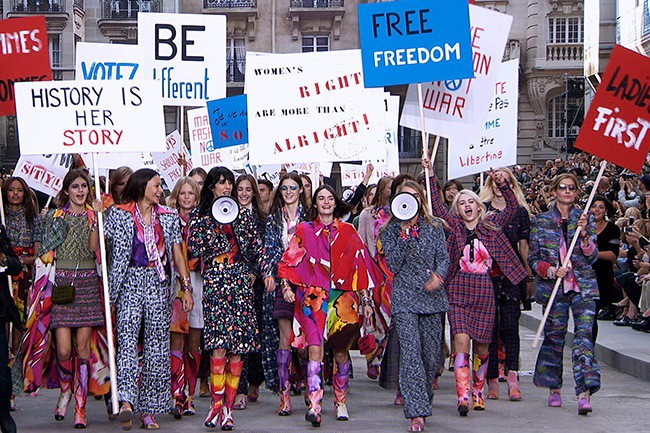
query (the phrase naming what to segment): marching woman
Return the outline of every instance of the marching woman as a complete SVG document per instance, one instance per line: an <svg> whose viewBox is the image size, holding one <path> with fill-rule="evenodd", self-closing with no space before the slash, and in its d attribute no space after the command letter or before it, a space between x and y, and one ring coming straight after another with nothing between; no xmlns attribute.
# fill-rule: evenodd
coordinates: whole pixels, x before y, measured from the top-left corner
<svg viewBox="0 0 650 433"><path fill-rule="evenodd" d="M111 172L109 185L110 189L110 195L112 199L113 203L105 203L105 207L110 207L111 204L123 204L123 193L130 177L133 174L133 170L129 167L123 166L118 168Z"/></svg>
<svg viewBox="0 0 650 433"><path fill-rule="evenodd" d="M442 223L431 218L426 205L422 200L425 194L421 186L414 181L407 181L396 191L413 194L421 205L418 214L409 221L401 223L392 217L380 233L381 241L388 266L393 275L392 279L391 314L396 327L400 350L399 375L400 388L404 399L404 414L410 421L408 432L424 431L424 420L431 415L431 405L433 397L433 383L436 373L444 360L440 357L442 350L444 313L450 309L442 284L449 267L449 260Z"/></svg>
<svg viewBox="0 0 650 433"><path fill-rule="evenodd" d="M205 427L213 428L219 425L222 430L232 430L234 425L232 412L243 366L241 356L258 349L258 335L254 305L253 280L248 264L261 254L262 238L251 212L242 212L232 224L219 224L212 215L212 207L216 198L231 195L235 175L226 167L214 167L209 171L202 189L199 206L190 215L188 247L196 257L200 257L203 263L204 290L203 295L204 329L204 343L206 350L211 350L210 369L210 380L211 406L205 421Z"/></svg>
<svg viewBox="0 0 650 433"><path fill-rule="evenodd" d="M267 220L266 229L264 237L264 250L262 262L262 273L267 294L265 298L264 315L267 324L264 328L265 333L262 338L268 340L266 344L277 347L275 367L270 359L270 369L277 368L277 376L279 383L280 406L278 412L279 416L288 416L291 412L289 373L291 357L291 350L290 341L294 311L293 304L288 302L283 298L281 285L276 282L277 268L283 253L294 235L297 226L306 219L304 203L303 182L300 175L294 172L290 172L281 177L278 189L275 193ZM269 317L277 321L277 325L279 329L279 342L277 334L272 325L268 326ZM275 293L271 306L270 296Z"/></svg>
<svg viewBox="0 0 650 433"><path fill-rule="evenodd" d="M592 411L590 396L600 389L600 369L594 354L592 330L596 308L595 298L598 294L598 285L592 265L598 258L596 227L593 219L576 207L579 191L577 178L573 174L563 173L554 178L549 188L555 199L555 206L548 211L533 217L530 240L529 264L536 273L536 282L535 300L546 308L556 279L563 279L551 308L544 330L544 340L537 359L533 382L537 386L549 388L550 392L547 402L550 407L560 407L562 403L560 391L562 386L563 352L569 314L569 310L573 312L574 326L574 335L572 355L575 392L578 397L578 414L585 415ZM581 228L580 239L572 253L568 267L561 267L577 227Z"/></svg>
<svg viewBox="0 0 650 433"><path fill-rule="evenodd" d="M447 210L440 196L435 176L430 177L433 214L446 220L450 227L450 233L447 244L450 255L450 268L445 282L450 308L448 315L455 351L454 371L458 401L457 408L460 416L466 416L470 406L470 366L469 357L470 341L473 341L472 383L471 395L474 410L481 411L486 409L483 391L488 367L488 346L491 340L496 312L494 290L490 275L498 270L516 286L526 277L525 269L510 245L502 229L518 207L515 195L501 172L489 173L505 199L506 206L503 212L496 214L487 214L485 207L476 194L468 190L461 190L454 199L451 209ZM423 167L430 167L430 160L422 158Z"/></svg>
<svg viewBox="0 0 650 433"><path fill-rule="evenodd" d="M198 203L200 192L197 184L191 177L182 177L177 182L173 189L169 198L169 205L178 211L182 235L182 250L187 262L193 291L194 307L188 312L183 309L184 292L179 284L176 291L176 296L172 303L171 336L170 344L171 354L171 391L174 402L171 414L177 419L181 419L182 415L195 415L194 398L201 356L200 346L201 334L203 328L202 291L203 282L200 272L200 260L192 255L187 248L187 241L189 237L189 223L190 212Z"/></svg>
<svg viewBox="0 0 650 433"><path fill-rule="evenodd" d="M337 370L333 376L334 402L337 420L347 421L349 417L346 404L350 363L348 351L355 348L359 335L361 319L368 320L373 312L372 303L369 290L383 283L381 271L373 261L353 226L340 221L339 217L349 212L349 206L339 199L331 187L324 185L316 189L309 212L309 221L299 224L278 266L278 275L282 280L282 290L285 301L294 304L294 326L292 346L299 348L308 348L309 358L307 369L309 408L305 418L317 428L321 422L321 402L323 394L320 375L325 346L333 351ZM296 287L295 294L291 285ZM360 310L363 317L359 317Z"/></svg>
<svg viewBox="0 0 650 433"><path fill-rule="evenodd" d="M158 203L163 193L160 176L152 169L139 169L131 175L122 195L124 204L116 205L106 217L106 236L109 246L109 283L111 303L116 306L117 330L117 367L118 395L121 405L118 417L124 430L130 429L133 411L140 412L141 427L147 429L159 429L154 415L169 412L170 372L170 337L171 305L175 295L175 277L178 272L183 298L183 311L190 311L193 305L192 290L188 268L181 245L182 241L179 219L176 212ZM138 379L138 362L137 345L141 327L143 336L143 355L141 371Z"/></svg>
<svg viewBox="0 0 650 433"><path fill-rule="evenodd" d="M496 311L493 336L489 347L488 386L487 399L498 399L499 377L498 346L502 341L505 351L505 367L508 371L507 376L508 397L512 402L521 400L518 377L520 346L519 331L520 305L521 301L526 299L526 283L530 281L532 274L527 262L529 246L530 222L529 208L516 178L510 169L504 167L495 171L501 173L512 189L518 204L515 212L505 224L503 230L513 250L526 269L528 278L517 286L513 284L495 267L491 273L492 281L495 292L495 303ZM505 199L499 188L495 184L492 177L488 177L480 195L482 202L486 204L488 212L503 212L506 207Z"/></svg>

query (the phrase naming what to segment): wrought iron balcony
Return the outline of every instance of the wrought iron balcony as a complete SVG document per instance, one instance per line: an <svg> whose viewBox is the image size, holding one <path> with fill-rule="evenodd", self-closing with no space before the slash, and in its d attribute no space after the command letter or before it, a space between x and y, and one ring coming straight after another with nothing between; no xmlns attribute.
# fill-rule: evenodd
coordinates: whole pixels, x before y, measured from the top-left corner
<svg viewBox="0 0 650 433"><path fill-rule="evenodd" d="M344 0L290 0L290 8L326 8L330 7L335 8L344 8Z"/></svg>
<svg viewBox="0 0 650 433"><path fill-rule="evenodd" d="M398 141L399 145L399 154L400 158L406 159L411 158L417 158L421 157L422 153L421 146L421 137L418 131L409 132L400 136Z"/></svg>
<svg viewBox="0 0 650 433"><path fill-rule="evenodd" d="M243 60L237 59L227 59L226 81L229 83L244 83L245 74L241 71L245 71L245 66L246 62L244 58Z"/></svg>
<svg viewBox="0 0 650 433"><path fill-rule="evenodd" d="M257 0L204 0L203 7L204 9L233 8L257 8Z"/></svg>
<svg viewBox="0 0 650 433"><path fill-rule="evenodd" d="M57 13L61 13L65 12L65 4L64 0L13 0L11 7L12 12Z"/></svg>
<svg viewBox="0 0 650 433"><path fill-rule="evenodd" d="M119 20L137 20L138 13L143 12L162 12L162 4L161 0L105 0L103 6L103 15L104 19Z"/></svg>

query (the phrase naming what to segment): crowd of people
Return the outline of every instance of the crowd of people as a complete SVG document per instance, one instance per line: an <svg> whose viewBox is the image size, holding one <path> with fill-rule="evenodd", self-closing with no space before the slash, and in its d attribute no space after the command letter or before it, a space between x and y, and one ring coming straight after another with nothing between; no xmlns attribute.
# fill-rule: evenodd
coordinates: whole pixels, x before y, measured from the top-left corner
<svg viewBox="0 0 650 433"><path fill-rule="evenodd" d="M316 427L321 426L324 386L333 386L334 420L349 420L348 392L351 373L350 351L360 350L367 360L366 375L383 387L396 390L395 404L403 404L409 432L423 431L432 411L432 399L447 356L454 375L458 415L487 410L486 400L499 398L499 382L506 382L509 401L524 399L519 384L519 317L535 301L550 309L534 373L533 384L549 389L548 406L561 407L563 352L570 310L575 324L572 358L578 414L585 415L593 411L590 396L600 388L600 369L594 353L598 319L650 333L650 174L634 175L609 164L599 184L593 184L601 161L582 153L541 165L494 169L467 190L457 179L441 184L431 173L430 161L423 157L421 176L384 177L371 186L372 164L356 189L339 194L325 182L313 186L309 175L281 171L278 185L222 167L192 170L177 182L167 197L161 177L152 169L112 169L104 197L96 199L85 167L71 168L50 208L41 209L36 194L21 177L6 177L2 183L5 224L0 226L0 426L3 432L17 431L10 414L20 392L35 394L43 387L60 389L53 417L62 422L73 399L73 427L85 429L87 396L104 396L108 416L130 431L136 413L141 428L158 429L157 415L169 413L176 419L194 415L196 394L211 398L204 426L228 431L235 427L235 412L258 400L262 384L279 396L278 416L293 414L291 397L304 389L307 422ZM111 320L116 330L117 389L110 389L108 354L100 270L99 213L103 213ZM406 222L390 213L391 198L407 192L419 203L418 211ZM227 195L241 208L235 220L226 224L212 213L214 201ZM598 191L589 209L584 209L586 194L595 187ZM555 302L547 304L556 279L562 279ZM569 246L576 232L580 237L565 266ZM121 404L114 415L109 402L113 392ZM452 340L445 342L447 325Z"/></svg>

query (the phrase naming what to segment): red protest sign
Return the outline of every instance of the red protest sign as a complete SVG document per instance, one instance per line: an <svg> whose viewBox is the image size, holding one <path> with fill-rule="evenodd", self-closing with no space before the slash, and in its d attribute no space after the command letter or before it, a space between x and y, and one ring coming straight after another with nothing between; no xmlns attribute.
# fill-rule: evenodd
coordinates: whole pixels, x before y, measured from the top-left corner
<svg viewBox="0 0 650 433"><path fill-rule="evenodd" d="M35 16L34 17L16 18L0 20L0 115L15 115L14 90L14 83L28 81L52 81L45 16Z"/></svg>
<svg viewBox="0 0 650 433"><path fill-rule="evenodd" d="M634 172L640 171L650 148L650 59L649 58L616 44L612 52L609 62L603 74L601 83L591 104L574 146Z"/></svg>

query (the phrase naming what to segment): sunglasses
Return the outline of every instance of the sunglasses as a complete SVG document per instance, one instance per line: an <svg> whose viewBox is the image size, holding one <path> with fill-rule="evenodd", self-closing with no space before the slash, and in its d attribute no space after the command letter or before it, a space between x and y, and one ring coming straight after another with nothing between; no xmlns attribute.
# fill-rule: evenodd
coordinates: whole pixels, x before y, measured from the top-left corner
<svg viewBox="0 0 650 433"><path fill-rule="evenodd" d="M299 186L295 185L283 185L280 187L280 191L285 192L289 190L293 191L297 191L299 188Z"/></svg>
<svg viewBox="0 0 650 433"><path fill-rule="evenodd" d="M559 186L558 184L557 190L561 191L565 191L568 190L572 192L577 190L577 187L574 185L570 185L560 184Z"/></svg>

